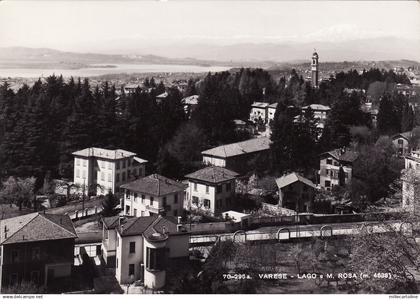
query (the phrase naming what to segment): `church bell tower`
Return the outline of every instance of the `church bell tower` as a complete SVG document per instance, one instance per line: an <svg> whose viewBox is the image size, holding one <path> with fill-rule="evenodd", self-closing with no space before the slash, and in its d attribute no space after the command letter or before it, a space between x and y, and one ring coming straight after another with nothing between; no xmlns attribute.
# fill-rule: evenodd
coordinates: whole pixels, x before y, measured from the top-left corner
<svg viewBox="0 0 420 299"><path fill-rule="evenodd" d="M319 79L319 65L318 61L319 57L316 51L315 50L312 56L311 70L312 84L313 87L317 88L319 87L318 83Z"/></svg>

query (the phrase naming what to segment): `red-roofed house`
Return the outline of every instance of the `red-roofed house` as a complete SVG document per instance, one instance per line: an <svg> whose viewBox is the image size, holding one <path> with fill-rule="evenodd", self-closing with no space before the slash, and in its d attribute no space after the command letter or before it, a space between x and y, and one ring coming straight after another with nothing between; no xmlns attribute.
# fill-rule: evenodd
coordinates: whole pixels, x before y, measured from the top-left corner
<svg viewBox="0 0 420 299"><path fill-rule="evenodd" d="M25 281L32 281L36 284L46 286L59 279L70 277L72 266L74 262L74 246L77 236L71 219L66 215L58 215L35 213L25 215L11 218L0 221L0 278L1 288Z"/></svg>

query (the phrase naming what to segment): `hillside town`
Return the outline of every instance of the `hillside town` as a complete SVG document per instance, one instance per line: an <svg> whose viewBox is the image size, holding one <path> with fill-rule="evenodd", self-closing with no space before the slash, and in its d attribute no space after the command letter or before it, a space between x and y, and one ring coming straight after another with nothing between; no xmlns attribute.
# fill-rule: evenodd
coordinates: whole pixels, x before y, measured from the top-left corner
<svg viewBox="0 0 420 299"><path fill-rule="evenodd" d="M350 273L370 262L370 255L363 252L382 245L384 259L392 258L404 265L402 270L377 260L378 273L390 273L396 278L392 284L380 285L380 292L417 291L418 281L400 273L420 274L407 261L415 253L409 252L397 256L385 246L397 240L402 247L419 246L418 213L420 206L420 184L416 170L420 168L420 99L418 77L413 69L370 70L341 72L324 80L320 75L322 53L314 52L306 65L311 76L304 78L294 71L276 81L264 69L247 69L209 74L204 77L182 80L169 85L149 77L138 84L127 84L119 90L108 82L93 84L87 80L53 76L13 90L6 79L0 87L0 175L3 180L0 191L1 206L0 235L0 284L2 293L18 293L22 289L32 293L138 293L252 293L268 287L282 293L281 286L270 281L258 281L256 275L269 266L297 277L307 272ZM364 282L337 278L332 292L362 292L373 286ZM299 288L305 292L320 290L323 281L319 279L311 285L305 280L298 280ZM367 244L363 238L370 233L361 223L367 223L374 229L384 229ZM251 283L229 279L227 275L256 276ZM394 227L404 227L404 235L414 238L402 240ZM277 262L280 254L283 264Z"/></svg>

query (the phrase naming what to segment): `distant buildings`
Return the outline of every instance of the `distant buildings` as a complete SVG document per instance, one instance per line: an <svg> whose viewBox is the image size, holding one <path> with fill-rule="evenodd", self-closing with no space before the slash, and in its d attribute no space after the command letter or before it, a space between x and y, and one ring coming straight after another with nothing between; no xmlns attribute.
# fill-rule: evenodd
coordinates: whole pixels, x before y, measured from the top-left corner
<svg viewBox="0 0 420 299"><path fill-rule="evenodd" d="M163 102L168 96L168 94L165 90L165 92L156 96L156 102L159 104Z"/></svg>
<svg viewBox="0 0 420 299"><path fill-rule="evenodd" d="M268 109L269 103L261 102L255 102L251 105L250 120L255 123L259 123L264 125L267 124L268 120Z"/></svg>
<svg viewBox="0 0 420 299"><path fill-rule="evenodd" d="M191 113L194 111L198 104L199 95L193 95L192 96L186 97L181 100L184 106L184 110L186 114L189 118L191 117Z"/></svg>
<svg viewBox="0 0 420 299"><path fill-rule="evenodd" d="M138 217L136 216L166 215L181 216L183 209L185 185L181 183L157 174L153 174L148 176L120 186L121 189L124 190L124 215Z"/></svg>
<svg viewBox="0 0 420 299"><path fill-rule="evenodd" d="M140 88L140 85L138 84L128 84L123 87L123 89L125 94L128 95L134 94L136 92L137 88Z"/></svg>
<svg viewBox="0 0 420 299"><path fill-rule="evenodd" d="M235 194L235 180L238 175L236 172L228 170L228 169L216 166L210 166L186 175L188 182L188 186L186 198L186 209L200 210L208 213L212 215L217 215L224 211L231 206L231 200Z"/></svg>
<svg viewBox="0 0 420 299"><path fill-rule="evenodd" d="M37 285L47 286L60 280L71 277L72 267L74 260L74 246L77 236L72 222L68 216L37 213L32 213L25 215L11 218L0 221L0 251L1 255L0 272L0 287L2 288L25 281L29 282L31 281Z"/></svg>
<svg viewBox="0 0 420 299"><path fill-rule="evenodd" d="M316 190L316 186L309 180L298 174L293 172L276 179L276 183L278 187L279 191L279 206L290 209L294 210L297 212L313 212L313 204L315 196Z"/></svg>
<svg viewBox="0 0 420 299"><path fill-rule="evenodd" d="M161 289L165 285L167 278L167 270L171 263L175 259L187 259L189 255L189 234L177 218L165 216L165 217L154 215L155 216L126 218L112 218L109 222L113 226L107 226L108 236L115 235L115 277L120 284L125 284L132 283L136 281L142 281L146 287L153 289ZM103 221L108 222L107 217ZM109 232L115 230L115 234Z"/></svg>
<svg viewBox="0 0 420 299"><path fill-rule="evenodd" d="M74 159L74 183L80 185L86 194L97 195L105 194L109 191L116 193L120 185L128 182L135 178L145 176L145 165L147 161L140 158L134 153L120 149L114 150L110 150L99 148L87 148L73 153Z"/></svg>
<svg viewBox="0 0 420 299"><path fill-rule="evenodd" d="M337 149L324 153L320 157L320 185L322 189L331 190L335 186L339 186L341 181L344 185L348 184L351 180L353 168L353 164L358 157L358 153L344 148L342 149ZM343 178L340 178L340 171L342 171Z"/></svg>
<svg viewBox="0 0 420 299"><path fill-rule="evenodd" d="M251 168L249 164L254 160L260 160L256 163L267 166L270 160L270 139L266 137L261 137L235 143L219 146L202 152L203 160L204 164L224 167L243 174Z"/></svg>

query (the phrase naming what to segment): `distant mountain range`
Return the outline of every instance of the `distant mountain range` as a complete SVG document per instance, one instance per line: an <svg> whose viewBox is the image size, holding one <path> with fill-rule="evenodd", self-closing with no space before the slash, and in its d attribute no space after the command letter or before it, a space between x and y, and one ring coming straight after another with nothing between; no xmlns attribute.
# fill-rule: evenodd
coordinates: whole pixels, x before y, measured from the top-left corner
<svg viewBox="0 0 420 299"><path fill-rule="evenodd" d="M60 68L75 69L96 66L113 68L113 64L167 64L208 66L251 67L279 68L306 63L310 60L312 52L316 49L320 57L320 63L326 62L361 61L380 61L399 60L420 61L420 40L415 41L389 37L389 38L364 39L349 41L301 43L268 43L258 44L248 43L228 45L202 44L196 44L189 41L182 43L170 44L155 46L139 46L134 42L126 42L122 48L116 48L107 53L82 53L62 51L45 48L34 48L18 47L0 48L0 67L7 68ZM118 42L116 47L121 47L122 42Z"/></svg>

